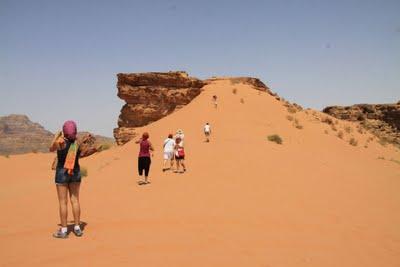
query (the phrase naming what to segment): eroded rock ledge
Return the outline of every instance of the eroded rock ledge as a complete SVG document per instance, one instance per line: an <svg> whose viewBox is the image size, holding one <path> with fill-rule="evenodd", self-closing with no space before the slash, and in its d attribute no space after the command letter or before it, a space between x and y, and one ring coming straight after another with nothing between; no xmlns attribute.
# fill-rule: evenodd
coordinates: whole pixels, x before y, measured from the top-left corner
<svg viewBox="0 0 400 267"><path fill-rule="evenodd" d="M384 141L400 145L400 101L395 104L360 104L349 106L332 106L324 108L323 112L340 119L352 121L359 121L364 127L368 129L378 137Z"/></svg>
<svg viewBox="0 0 400 267"><path fill-rule="evenodd" d="M187 72L168 72L164 73L156 72L151 72L147 73L139 73L127 74L121 73L117 74L118 80L117 84L118 92L118 96L126 102L121 111L118 121L118 128L114 128L114 136L118 145L124 144L133 138L136 134L134 128L146 125L164 117L192 101L201 92L201 88L206 84L202 81L188 76Z"/></svg>

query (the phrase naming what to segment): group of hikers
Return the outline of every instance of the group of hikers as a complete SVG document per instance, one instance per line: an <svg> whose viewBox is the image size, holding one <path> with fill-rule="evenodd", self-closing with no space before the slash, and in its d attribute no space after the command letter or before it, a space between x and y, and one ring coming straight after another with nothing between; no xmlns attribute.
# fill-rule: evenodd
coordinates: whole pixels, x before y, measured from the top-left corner
<svg viewBox="0 0 400 267"><path fill-rule="evenodd" d="M175 137L171 134L164 140L163 147L163 166L162 171L173 170L174 166L174 162L176 162L176 169L173 171L176 173L182 173L186 172L185 159L184 139L184 135L183 130L179 129L176 133ZM149 184L150 182L148 178L150 170L151 160L154 150L153 144L149 141L149 134L146 132L144 132L139 140L135 142L139 144L138 167L139 176L143 176L144 172L144 180L139 181L138 184L141 185ZM207 122L204 127L205 142L210 142L211 129L211 125ZM169 161L169 168L167 166Z"/></svg>
<svg viewBox="0 0 400 267"><path fill-rule="evenodd" d="M175 173L183 173L187 170L184 161L185 157L184 142L184 133L180 128L176 133L175 137L171 134L169 134L163 145L163 159L164 157L163 167L162 171L164 172L173 168L174 162L176 160L176 166ZM151 160L154 150L153 146L149 139L149 134L146 132L144 132L141 138L134 143L139 144L138 169L139 176L143 176L144 172L144 180L137 183L140 185L150 184L148 178L150 170ZM168 169L166 166L169 160L170 166Z"/></svg>
<svg viewBox="0 0 400 267"><path fill-rule="evenodd" d="M83 234L80 223L80 212L79 193L81 181L81 175L79 161L81 151L77 139L77 124L73 121L67 121L63 124L62 131L56 133L49 149L52 152L57 151L57 162L55 170L55 181L59 203L59 211L61 228L52 235L56 238L68 238L67 220L68 208L68 194L70 199L74 221L74 226L72 232L80 238ZM176 131L176 135L169 134L163 145L163 166L162 171L172 170L175 162L176 166L174 172L178 173L182 173L186 172L185 160L184 137L184 131L180 129ZM144 180L137 183L143 185L151 183L148 179L154 148L149 139L149 134L144 132L141 138L135 142L139 144L138 163L138 170L139 176L144 176ZM205 142L210 142L211 128L210 124L206 123L203 128L205 137ZM169 168L167 166L169 161Z"/></svg>

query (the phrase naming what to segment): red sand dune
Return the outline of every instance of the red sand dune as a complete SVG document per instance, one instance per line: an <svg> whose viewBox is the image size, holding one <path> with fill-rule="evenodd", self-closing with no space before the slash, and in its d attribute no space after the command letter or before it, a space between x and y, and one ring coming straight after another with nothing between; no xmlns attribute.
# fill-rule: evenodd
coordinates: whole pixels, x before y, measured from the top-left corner
<svg viewBox="0 0 400 267"><path fill-rule="evenodd" d="M137 186L137 145L131 142L124 146L110 149L80 162L88 169L89 176L84 179L81 191L82 221L87 223L84 236L80 239L72 235L66 240L53 239L51 235L56 229L58 221L58 203L51 169L53 154L30 154L0 158L1 179L0 208L2 215L0 222L0 266L127 266L374 266L400 266L400 173L399 152L391 146L383 147L374 140L364 147L369 134L361 134L355 131L355 124L341 121L335 126L345 134L342 141L328 125L316 119L324 114L301 111L291 115L298 119L304 129L295 129L285 116L289 114L283 104L266 93L259 92L243 84L232 85L226 80L219 80L205 87L205 91L187 106L167 117L138 131L148 131L156 150L150 175L151 185ZM162 173L162 143L168 133L179 128L184 129L188 172L184 174ZM213 130L211 142L205 144L202 129L205 122L210 122ZM282 146L268 141L267 136L276 133L283 138ZM219 108L215 110L210 97L218 95ZM351 135L358 140L358 147L347 144ZM350 135L342 129L350 125L354 130ZM237 94L232 93L232 88L237 88Z"/></svg>

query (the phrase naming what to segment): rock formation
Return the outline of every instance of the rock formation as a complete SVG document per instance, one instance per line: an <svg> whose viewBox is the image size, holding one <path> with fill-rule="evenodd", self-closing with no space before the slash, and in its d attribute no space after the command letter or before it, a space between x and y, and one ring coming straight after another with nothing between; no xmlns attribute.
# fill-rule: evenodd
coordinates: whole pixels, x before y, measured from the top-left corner
<svg viewBox="0 0 400 267"><path fill-rule="evenodd" d="M113 145L113 139L95 135L94 135L88 132L79 132L77 137L79 145L81 152L81 157L86 157L91 155L97 152L99 152Z"/></svg>
<svg viewBox="0 0 400 267"><path fill-rule="evenodd" d="M48 152L48 146L52 139L53 134L45 129L40 124L31 122L26 115L17 115L13 114L8 116L0 117L0 154L4 155L13 154L17 154L33 152Z"/></svg>
<svg viewBox="0 0 400 267"><path fill-rule="evenodd" d="M206 84L202 81L188 76L187 72L167 72L165 73L153 72L147 73L137 73L127 74L121 73L117 74L118 80L117 84L118 92L118 96L126 102L121 111L118 122L118 128L114 128L114 136L118 145L124 144L133 138L136 134L134 128L146 125L164 117L192 101L201 92L201 88Z"/></svg>
<svg viewBox="0 0 400 267"><path fill-rule="evenodd" d="M343 106L332 106L324 108L323 112L340 119L352 121L359 121L364 127L368 129L383 141L400 145L400 101L395 104L359 104L351 106L341 107Z"/></svg>

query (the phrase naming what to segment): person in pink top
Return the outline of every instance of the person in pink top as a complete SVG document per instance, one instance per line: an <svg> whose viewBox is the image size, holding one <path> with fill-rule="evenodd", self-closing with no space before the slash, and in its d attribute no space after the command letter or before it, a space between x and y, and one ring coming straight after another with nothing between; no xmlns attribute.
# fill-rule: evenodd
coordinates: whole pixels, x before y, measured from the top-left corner
<svg viewBox="0 0 400 267"><path fill-rule="evenodd" d="M138 158L138 168L139 176L142 176L144 171L145 178L144 181L139 181L138 184L140 185L149 184L148 177L150 169L152 152L154 151L153 147L151 143L148 139L149 139L149 134L145 131L142 136L136 143L139 144L140 148Z"/></svg>

